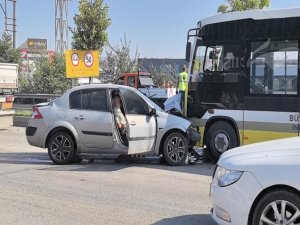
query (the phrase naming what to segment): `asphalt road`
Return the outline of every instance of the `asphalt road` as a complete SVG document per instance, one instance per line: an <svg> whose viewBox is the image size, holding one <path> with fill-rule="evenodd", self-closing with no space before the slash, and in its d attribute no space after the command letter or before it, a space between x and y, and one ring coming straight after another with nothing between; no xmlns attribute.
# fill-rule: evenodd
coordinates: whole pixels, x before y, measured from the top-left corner
<svg viewBox="0 0 300 225"><path fill-rule="evenodd" d="M138 159L131 163L118 163L110 159L96 160L93 164L86 163L64 166L56 166L51 163L45 150L36 148L28 145L24 133L24 128L4 127L0 126L0 224L28 224L32 225L49 224L102 224L126 224L185 225L199 224L204 225L215 225L209 215L211 204L209 197L209 186L214 165L206 164L201 164L193 166L175 167L159 164L156 160Z"/></svg>

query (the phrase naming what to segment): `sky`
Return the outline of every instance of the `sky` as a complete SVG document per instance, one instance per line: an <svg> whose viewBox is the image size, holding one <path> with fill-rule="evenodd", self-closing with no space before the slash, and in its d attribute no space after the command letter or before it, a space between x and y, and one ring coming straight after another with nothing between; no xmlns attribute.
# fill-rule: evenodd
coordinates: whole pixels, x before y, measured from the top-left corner
<svg viewBox="0 0 300 225"><path fill-rule="evenodd" d="M109 6L109 16L112 20L112 23L108 30L109 40L113 46L120 44L120 40L126 34L127 40L131 40L131 45L134 52L136 47L140 53L141 57L154 58L184 58L185 54L186 36L188 30L192 28L196 27L198 21L206 17L217 14L217 7L226 0L103 0ZM48 40L48 49L55 49L55 0L17 0L17 47L29 38L44 38ZM270 9L274 9L296 7L300 7L300 0L271 0L271 4ZM71 0L69 4L69 13L68 20L69 26L74 27L73 17L78 11L78 0ZM0 32L4 31L4 15L0 10ZM70 48L71 36L69 32L69 46ZM2 4L5 0L0 0Z"/></svg>

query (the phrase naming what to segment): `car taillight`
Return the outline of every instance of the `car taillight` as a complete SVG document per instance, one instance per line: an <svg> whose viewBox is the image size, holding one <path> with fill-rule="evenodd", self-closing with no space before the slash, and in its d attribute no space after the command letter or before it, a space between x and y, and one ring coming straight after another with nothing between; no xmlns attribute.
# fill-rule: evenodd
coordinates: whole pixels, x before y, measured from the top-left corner
<svg viewBox="0 0 300 225"><path fill-rule="evenodd" d="M39 107L33 107L32 111L32 115L31 118L34 119L42 119L43 117L38 108Z"/></svg>

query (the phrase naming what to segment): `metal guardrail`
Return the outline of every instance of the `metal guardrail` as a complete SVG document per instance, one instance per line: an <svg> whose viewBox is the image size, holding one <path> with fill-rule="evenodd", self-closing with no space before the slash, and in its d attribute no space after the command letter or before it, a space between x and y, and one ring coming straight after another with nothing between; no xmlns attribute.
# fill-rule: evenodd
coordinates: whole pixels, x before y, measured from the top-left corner
<svg viewBox="0 0 300 225"><path fill-rule="evenodd" d="M52 94L21 94L17 93L13 96L15 96L15 98L26 99L54 99L59 97L62 95Z"/></svg>
<svg viewBox="0 0 300 225"><path fill-rule="evenodd" d="M61 96L62 95L52 94L24 94L16 93L14 94L15 100L13 105L13 109L17 109L21 110L23 109L25 110L30 109L35 105L39 103L46 102L47 102L50 100L52 100Z"/></svg>

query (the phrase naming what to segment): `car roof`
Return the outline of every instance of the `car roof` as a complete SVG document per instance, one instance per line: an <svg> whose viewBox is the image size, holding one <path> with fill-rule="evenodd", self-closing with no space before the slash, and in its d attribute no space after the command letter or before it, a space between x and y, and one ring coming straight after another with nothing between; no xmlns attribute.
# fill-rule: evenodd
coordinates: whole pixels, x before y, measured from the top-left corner
<svg viewBox="0 0 300 225"><path fill-rule="evenodd" d="M68 91L71 92L78 90L92 89L97 88L116 89L121 88L121 87L126 89L130 89L131 90L136 91L136 89L128 86L112 84L88 84L86 85L78 86L73 88Z"/></svg>

